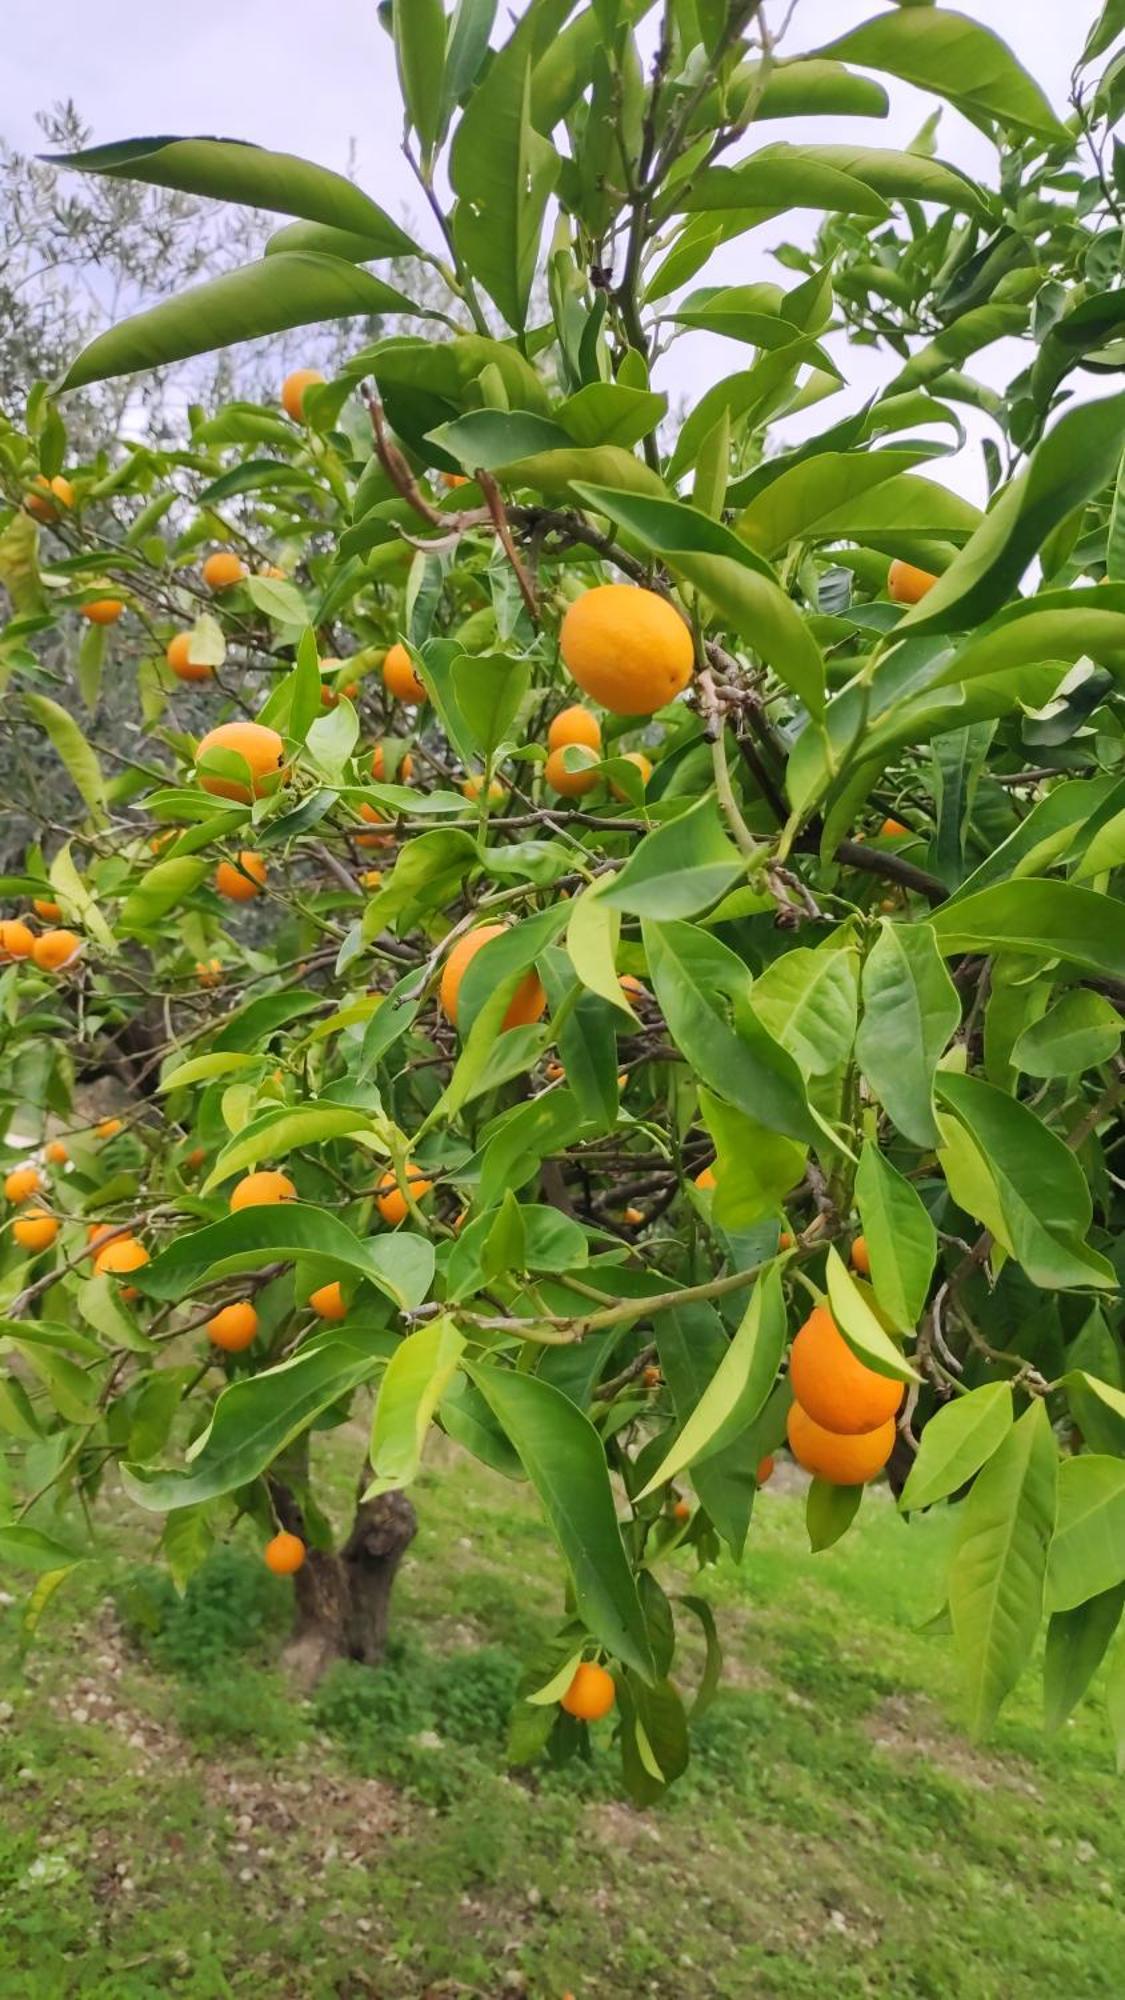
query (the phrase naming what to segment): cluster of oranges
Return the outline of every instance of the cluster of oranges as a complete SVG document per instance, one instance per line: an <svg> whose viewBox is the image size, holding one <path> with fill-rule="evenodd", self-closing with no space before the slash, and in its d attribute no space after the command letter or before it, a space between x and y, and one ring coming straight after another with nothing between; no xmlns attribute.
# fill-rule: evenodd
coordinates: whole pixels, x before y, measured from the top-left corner
<svg viewBox="0 0 1125 2000"><path fill-rule="evenodd" d="M31 962L41 971L53 973L66 969L77 959L82 949L82 940L74 931L56 926L54 921L62 914L59 905L46 899L38 899L33 906L38 916L49 921L49 927L37 934L23 919L0 920L0 964L23 960Z"/></svg>
<svg viewBox="0 0 1125 2000"><path fill-rule="evenodd" d="M877 1373L853 1355L827 1307L818 1304L800 1329L791 1347L789 1377L794 1397L787 1421L788 1442L793 1455L806 1470L839 1486L854 1486L868 1483L887 1463L896 1439L895 1417L902 1399L902 1383ZM856 1269L863 1273L869 1268L864 1238L856 1238L851 1256Z"/></svg>

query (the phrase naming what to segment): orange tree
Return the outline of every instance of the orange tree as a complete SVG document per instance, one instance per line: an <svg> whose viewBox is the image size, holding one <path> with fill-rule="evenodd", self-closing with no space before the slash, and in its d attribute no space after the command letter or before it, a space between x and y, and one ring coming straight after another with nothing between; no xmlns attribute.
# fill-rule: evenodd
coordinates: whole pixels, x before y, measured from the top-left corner
<svg viewBox="0 0 1125 2000"><path fill-rule="evenodd" d="M213 139L137 140L73 155L68 165L285 214L262 259L104 332L3 431L3 662L16 809L33 827L0 927L8 1169L3 1288L6 1563L36 1573L27 1624L126 1502L161 1522L156 1552L182 1586L216 1538L249 1516L272 1569L295 1578L299 1669L382 1654L392 1576L415 1525L408 1492L432 1426L538 1495L568 1575L556 1639L526 1670L511 1754L571 1754L611 1709L629 1788L654 1797L685 1765L689 1726L673 1663L684 1620L704 1633L703 1701L719 1673L719 1637L704 1599L666 1594L660 1558L744 1550L757 1488L784 1442L807 1470L813 1547L834 1543L883 1469L903 1510L957 1505L946 1610L977 1727L991 1722L1047 1616L1047 1712L1066 1715L1111 1644L1125 1589L1125 1465L1117 1233L1125 799L1119 672L1125 661L1124 395L1112 392L1125 334L1120 196L1105 138L1121 95L1115 3L1092 28L1065 123L1008 49L962 14L902 6L802 55L778 45L756 0L533 0L498 47L491 0L384 8L396 48L411 160L441 240L426 252L360 188L305 161ZM432 331L377 339L330 380L291 374L275 407L195 409L181 449L111 440L92 464L68 461L67 391L299 325L424 312ZM995 145L996 173L978 181L935 155L934 116L910 150L783 140L779 120L883 115L896 78L963 112ZM341 1547L316 1502L317 1433L367 1420L355 1518ZM694 330L726 336L741 362L669 417L664 354ZM757 247L790 211L813 212L801 242L773 242L782 282L693 285L725 243ZM990 502L983 513L941 476L968 407L984 428ZM1024 342L1006 395L964 372L975 351L1004 336ZM858 404L840 328L881 358L880 387ZM848 410L829 425L770 430L833 396ZM1109 1685L1121 1719L1125 1653L1118 1640ZM418 270L416 299L376 272ZM115 1116L89 1091L115 1078Z"/></svg>

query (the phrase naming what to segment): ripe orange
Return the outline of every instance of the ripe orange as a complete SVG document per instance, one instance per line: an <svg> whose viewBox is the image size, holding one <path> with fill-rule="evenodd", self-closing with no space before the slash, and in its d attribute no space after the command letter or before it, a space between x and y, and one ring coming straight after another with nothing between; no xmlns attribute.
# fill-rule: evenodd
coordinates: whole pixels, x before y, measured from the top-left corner
<svg viewBox="0 0 1125 2000"><path fill-rule="evenodd" d="M858 1235L851 1246L850 1260L853 1267L860 1275L866 1277L870 1276L870 1258L864 1235Z"/></svg>
<svg viewBox="0 0 1125 2000"><path fill-rule="evenodd" d="M623 715L649 715L681 693L693 677L694 653L691 631L670 602L654 592L626 584L606 584L588 590L568 607L560 633L560 650L565 664L579 687L603 707Z"/></svg>
<svg viewBox="0 0 1125 2000"><path fill-rule="evenodd" d="M290 1576L301 1568L306 1558L306 1546L300 1537L282 1530L266 1544L263 1554L266 1565L277 1576Z"/></svg>
<svg viewBox="0 0 1125 2000"><path fill-rule="evenodd" d="M251 1345L258 1331L259 1317L255 1307L248 1301L239 1301L220 1309L206 1324L206 1333L213 1344L226 1352L241 1352Z"/></svg>
<svg viewBox="0 0 1125 2000"><path fill-rule="evenodd" d="M124 1128L124 1122L120 1117L112 1116L100 1121L95 1128L95 1136L100 1140L106 1141L118 1135Z"/></svg>
<svg viewBox="0 0 1125 2000"><path fill-rule="evenodd" d="M116 622L121 616L124 609L123 601L112 597L89 600L79 607L80 615L95 625L107 626Z"/></svg>
<svg viewBox="0 0 1125 2000"><path fill-rule="evenodd" d="M595 761L588 762L575 769L568 768L566 760L566 746L550 751L544 766L544 777L549 787L562 797L577 797L586 794L598 784L599 776Z"/></svg>
<svg viewBox="0 0 1125 2000"><path fill-rule="evenodd" d="M231 900L242 902L249 901L259 894L267 879L267 866L263 857L255 851L241 850L236 864L225 860L219 863L215 871L214 886L219 894ZM215 984L214 979L202 983ZM217 967L219 961L212 961Z"/></svg>
<svg viewBox="0 0 1125 2000"><path fill-rule="evenodd" d="M274 1204L297 1199L297 1192L295 1186L284 1173L277 1170L259 1170L249 1174L237 1183L229 1198L230 1212L236 1212L248 1207Z"/></svg>
<svg viewBox="0 0 1125 2000"><path fill-rule="evenodd" d="M62 914L61 907L58 902L48 899L33 899L33 907L37 915L47 923L57 923Z"/></svg>
<svg viewBox="0 0 1125 2000"><path fill-rule="evenodd" d="M19 919L0 920L0 959L25 959L31 955L35 941L34 935L28 926Z"/></svg>
<svg viewBox="0 0 1125 2000"><path fill-rule="evenodd" d="M358 834L354 836L357 845L368 848L391 846L394 842L394 831L386 830L387 824L385 815L367 802L362 802L359 808L360 818L371 825L382 827L384 831Z"/></svg>
<svg viewBox="0 0 1125 2000"><path fill-rule="evenodd" d="M633 1227L642 1227L646 1219L643 1211L635 1206L629 1206L624 1210L623 1220L626 1225Z"/></svg>
<svg viewBox="0 0 1125 2000"><path fill-rule="evenodd" d="M772 1476L775 1469L775 1460L772 1454L765 1456L760 1460L756 1469L756 1482L759 1487L764 1486Z"/></svg>
<svg viewBox="0 0 1125 2000"><path fill-rule="evenodd" d="M646 988L641 981L631 975L621 975L619 979L619 985L624 993L633 1001L646 1000L649 996Z"/></svg>
<svg viewBox="0 0 1125 2000"><path fill-rule="evenodd" d="M72 484L63 475L56 475L48 481L43 475L38 475L25 499L26 510L42 523L56 520L61 509L69 509L74 506L75 494Z"/></svg>
<svg viewBox="0 0 1125 2000"><path fill-rule="evenodd" d="M193 636L192 632L180 632L170 640L166 649L166 662L177 678L185 682L203 682L213 677L214 669L209 663L191 660L190 650Z"/></svg>
<svg viewBox="0 0 1125 2000"><path fill-rule="evenodd" d="M647 1365L642 1372L642 1381L646 1387L656 1387L661 1385L663 1381L662 1371L658 1365Z"/></svg>
<svg viewBox="0 0 1125 2000"><path fill-rule="evenodd" d="M290 373L283 382L280 395L281 404L288 416L295 422L303 422L303 403L306 390L325 381L324 375L316 369L299 369Z"/></svg>
<svg viewBox="0 0 1125 2000"><path fill-rule="evenodd" d="M222 967L220 962L217 958L213 958L208 962L197 962L195 967L197 983L202 987L210 988L218 985L222 978Z"/></svg>
<svg viewBox="0 0 1125 2000"><path fill-rule="evenodd" d="M892 601L906 605L913 605L920 601L939 580L936 575L897 558L890 565L887 581L888 594Z"/></svg>
<svg viewBox="0 0 1125 2000"><path fill-rule="evenodd" d="M276 580L286 580L286 571L277 565L267 564L257 573L262 576L272 578Z"/></svg>
<svg viewBox="0 0 1125 2000"><path fill-rule="evenodd" d="M902 1399L903 1384L875 1372L858 1359L845 1342L827 1308L815 1307L793 1341L790 1357L790 1382L797 1401L814 1422L833 1432L850 1436L868 1433L893 1418Z"/></svg>
<svg viewBox="0 0 1125 2000"><path fill-rule="evenodd" d="M880 829L880 836L886 838L896 838L906 836L910 829L897 819L889 817L882 822Z"/></svg>
<svg viewBox="0 0 1125 2000"><path fill-rule="evenodd" d="M400 642L395 642L384 657L382 672L385 686L395 698L407 705L419 704L427 700L427 691L416 672L406 647Z"/></svg>
<svg viewBox="0 0 1125 2000"><path fill-rule="evenodd" d="M468 483L467 475L449 472L442 470L439 474L440 481L448 490L453 490Z"/></svg>
<svg viewBox="0 0 1125 2000"><path fill-rule="evenodd" d="M462 795L471 803L475 803L480 797L483 786L483 774L470 774L461 784ZM502 805L507 797L507 788L499 779L493 778L488 787L488 802L493 805Z"/></svg>
<svg viewBox="0 0 1125 2000"><path fill-rule="evenodd" d="M398 1183L398 1177L393 1169L389 1169L379 1180L376 1204L384 1221L392 1226L396 1226L404 1220L409 1212L408 1202ZM418 1203L431 1191L432 1183L423 1176L420 1169L413 1162L407 1162L405 1174L413 1200Z"/></svg>
<svg viewBox="0 0 1125 2000"><path fill-rule="evenodd" d="M196 1171L204 1164L207 1156L206 1149L202 1146L196 1146L189 1151L185 1157L184 1164L185 1170Z"/></svg>
<svg viewBox="0 0 1125 2000"><path fill-rule="evenodd" d="M115 1224L94 1222L87 1225L86 1233L87 1253L92 1259L96 1256L99 1246L121 1234L128 1235L128 1231L121 1231Z"/></svg>
<svg viewBox="0 0 1125 2000"><path fill-rule="evenodd" d="M36 1208L28 1211L12 1224L12 1233L15 1241L24 1249L34 1253L44 1250L53 1244L58 1234L60 1225L56 1219L43 1209Z"/></svg>
<svg viewBox="0 0 1125 2000"><path fill-rule="evenodd" d="M57 1165L66 1164L69 1160L69 1152L66 1144L57 1138L48 1142L44 1150L46 1159L49 1163Z"/></svg>
<svg viewBox="0 0 1125 2000"><path fill-rule="evenodd" d="M195 759L202 789L213 795L247 803L250 799L272 793L284 779L285 752L283 740L274 729L256 723L240 721L225 723L208 732L198 744ZM207 770L207 761L214 751L242 759L250 774L251 782L249 786L237 775L228 776L216 770Z"/></svg>
<svg viewBox="0 0 1125 2000"><path fill-rule="evenodd" d="M383 745L378 743L373 749L370 768L372 777L377 781L384 781L387 775L386 762ZM411 754L407 751L400 760L395 778L395 782L408 783L413 773L414 763Z"/></svg>
<svg viewBox="0 0 1125 2000"><path fill-rule="evenodd" d="M333 1281L318 1288L309 1296L308 1305L321 1318L333 1321L339 1321L345 1318L348 1310L339 1281Z"/></svg>
<svg viewBox="0 0 1125 2000"><path fill-rule="evenodd" d="M713 1166L707 1166L693 1178L696 1187L703 1191L713 1191L717 1185L716 1177Z"/></svg>
<svg viewBox="0 0 1125 2000"><path fill-rule="evenodd" d="M895 1443L896 1427L892 1417L866 1433L843 1435L826 1429L815 1422L797 1402L790 1406L787 1421L787 1436L792 1455L804 1469L837 1485L849 1486L865 1484L876 1476L889 1459Z"/></svg>
<svg viewBox="0 0 1125 2000"><path fill-rule="evenodd" d="M624 752L624 760L636 766L641 775L642 786L646 787L652 775L653 766L649 758L641 751ZM611 787L612 796L620 801L629 803L628 794L619 786L615 783Z"/></svg>
<svg viewBox="0 0 1125 2000"><path fill-rule="evenodd" d="M69 965L78 955L82 948L82 940L74 933L66 929L52 929L42 933L33 942L31 956L36 966L43 971L58 971Z"/></svg>
<svg viewBox="0 0 1125 2000"><path fill-rule="evenodd" d="M15 1168L8 1173L4 1181L4 1195L9 1202L18 1203L22 1202L41 1190L42 1177L38 1169L31 1164Z"/></svg>
<svg viewBox="0 0 1125 2000"><path fill-rule="evenodd" d="M231 551L216 551L207 557L203 563L201 573L204 584L213 591L221 592L240 582L246 574L245 566L239 557Z"/></svg>
<svg viewBox="0 0 1125 2000"><path fill-rule="evenodd" d="M373 891L379 889L383 880L383 871L376 869L371 869L364 872L360 879L361 885L366 889Z"/></svg>
<svg viewBox="0 0 1125 2000"><path fill-rule="evenodd" d="M560 749L572 744L582 745L601 754L602 734L600 722L594 714L580 704L574 704L565 708L554 717L549 726L547 742L549 750Z"/></svg>
<svg viewBox="0 0 1125 2000"><path fill-rule="evenodd" d="M673 1516L678 1521L685 1521L691 1518L692 1510L689 1502L681 1498L674 1503L673 1510Z"/></svg>
<svg viewBox="0 0 1125 2000"><path fill-rule="evenodd" d="M595 1721L607 1715L614 1705L616 1689L613 1678L601 1665L593 1662L583 1662L579 1666L568 1688L561 1698L560 1705L566 1712L582 1720Z"/></svg>
<svg viewBox="0 0 1125 2000"><path fill-rule="evenodd" d="M503 934L506 927L500 924L486 924L469 931L456 942L445 961L440 986L440 1004L450 1023L457 1025L460 989L466 970L479 949L492 939ZM546 993L536 973L532 970L520 982L501 1024L502 1031L520 1025L530 1025L540 1019L546 1008Z"/></svg>
<svg viewBox="0 0 1125 2000"><path fill-rule="evenodd" d="M794 1239L791 1233L787 1230L782 1230L779 1235L778 1244L778 1249L781 1251L787 1250L793 1246Z"/></svg>
<svg viewBox="0 0 1125 2000"><path fill-rule="evenodd" d="M94 1275L118 1275L139 1269L149 1262L149 1253L139 1241L129 1236L121 1236L106 1244L96 1255L94 1261ZM121 1291L121 1297L128 1300L137 1296L137 1287L125 1286Z"/></svg>

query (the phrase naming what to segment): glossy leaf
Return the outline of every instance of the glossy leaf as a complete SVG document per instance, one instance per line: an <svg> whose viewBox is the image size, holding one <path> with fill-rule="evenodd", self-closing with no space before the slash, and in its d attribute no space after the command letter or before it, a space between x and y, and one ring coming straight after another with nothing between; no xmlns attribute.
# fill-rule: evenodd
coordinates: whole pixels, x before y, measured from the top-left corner
<svg viewBox="0 0 1125 2000"><path fill-rule="evenodd" d="M245 1173L264 1159L282 1160L291 1152L348 1134L372 1129L372 1114L360 1107L340 1104L312 1102L301 1106L267 1109L241 1129L215 1160L201 1193L205 1195L237 1173Z"/></svg>
<svg viewBox="0 0 1125 2000"><path fill-rule="evenodd" d="M1041 1620L1047 1557L1055 1520L1058 1454L1044 1405L1037 1399L1009 1431L980 1474L963 1506L949 1580L949 1601L954 1640L968 1683L971 1727L979 1734L989 1727L1026 1663Z"/></svg>
<svg viewBox="0 0 1125 2000"><path fill-rule="evenodd" d="M1061 959L1084 970L1120 979L1125 977L1125 904L1069 882L1021 878L994 885L935 910L930 921L943 954L982 951L1012 950Z"/></svg>
<svg viewBox="0 0 1125 2000"><path fill-rule="evenodd" d="M1065 139L1065 132L1040 90L1003 41L978 22L943 8L903 6L851 30L818 52L821 56L883 71L950 100L969 116L993 120L1056 144Z"/></svg>
<svg viewBox="0 0 1125 2000"><path fill-rule="evenodd" d="M901 925L883 920L877 940L864 963L861 982L862 1014L856 1045L857 1059L875 1094L897 1127L918 1146L932 1146L938 1137L933 1112L933 1084L937 1063L960 1018L960 1002L940 958L933 928L929 924Z"/></svg>
<svg viewBox="0 0 1125 2000"><path fill-rule="evenodd" d="M23 698L27 711L43 728L80 796L97 823L106 817L106 794L105 783L97 757L77 724L62 706L49 697L28 692Z"/></svg>
<svg viewBox="0 0 1125 2000"><path fill-rule="evenodd" d="M963 1487L996 1452L1013 1424L1012 1394L1007 1382L989 1383L954 1398L934 1412L922 1430L918 1452L898 1503L904 1512L932 1505Z"/></svg>
<svg viewBox="0 0 1125 2000"><path fill-rule="evenodd" d="M137 1464L122 1466L122 1481L131 1500L149 1511L170 1512L235 1492L259 1476L287 1446L309 1428L319 1415L368 1379L381 1367L393 1337L377 1332L361 1333L358 1327L317 1335L286 1361L229 1385L219 1396L210 1422L191 1448L185 1468L164 1470Z"/></svg>
<svg viewBox="0 0 1125 2000"><path fill-rule="evenodd" d="M786 1338L786 1316L778 1266L771 1262L759 1276L742 1319L715 1372L668 1451L637 1496L640 1501L701 1459L707 1458L727 1445L752 1423L764 1405L778 1373Z"/></svg>
<svg viewBox="0 0 1125 2000"><path fill-rule="evenodd" d="M281 253L212 279L123 321L95 337L72 364L59 388L65 391L124 374L130 374L290 328L335 319L392 312L416 314L425 310L372 274L344 260L310 253Z"/></svg>
<svg viewBox="0 0 1125 2000"><path fill-rule="evenodd" d="M621 1539L603 1446L590 1420L561 1392L535 1377L493 1365L473 1365L471 1376L516 1450L535 1489L570 1572L577 1612L595 1639L648 1681L654 1672L651 1648L635 1580Z"/></svg>
<svg viewBox="0 0 1125 2000"><path fill-rule="evenodd" d="M1001 1240L1034 1283L1051 1288L1113 1284L1112 1268L1083 1242L1093 1213L1089 1188L1074 1152L1026 1105L979 1078L944 1073L937 1084L940 1101L951 1110L976 1143L996 1187L1000 1204Z"/></svg>
<svg viewBox="0 0 1125 2000"><path fill-rule="evenodd" d="M1000 609L1014 591L1051 529L1115 477L1125 426L1125 394L1066 410L1036 447L1025 472L1006 487L960 553L897 629L901 634L971 630ZM923 10L912 11L911 18L920 19Z"/></svg>
<svg viewBox="0 0 1125 2000"><path fill-rule="evenodd" d="M1057 1521L1049 1555L1046 1589L1047 1607L1053 1612L1069 1610L1125 1582L1125 1461L1119 1458L1089 1453L1062 1461L1059 1471Z"/></svg>
<svg viewBox="0 0 1125 2000"><path fill-rule="evenodd" d="M610 886L602 890L600 900L605 909L625 911L633 915L666 918L689 918L712 908L746 873L746 863L727 833L714 795L707 793L681 814L644 836Z"/></svg>
<svg viewBox="0 0 1125 2000"><path fill-rule="evenodd" d="M801 1075L791 1056L769 1035L750 1008L750 978L742 962L716 938L686 923L644 920L642 930L653 984L671 1037L710 1090L771 1130L803 1142L815 1139L818 1127L808 1104ZM733 1026L722 1003L725 998L733 1009Z"/></svg>
<svg viewBox="0 0 1125 2000"><path fill-rule="evenodd" d="M1124 1024L1113 1005L1101 994L1081 987L1065 991L1047 1013L1024 1030L1012 1047L1011 1062L1026 1074L1038 1077L1068 1076L1108 1062L1118 1051Z"/></svg>
<svg viewBox="0 0 1125 2000"><path fill-rule="evenodd" d="M860 1286L844 1264L834 1246L830 1245L827 1253L826 1272L829 1302L834 1320L843 1338L856 1357L877 1374L898 1381L916 1381L920 1378L900 1347L883 1328Z"/></svg>
<svg viewBox="0 0 1125 2000"><path fill-rule="evenodd" d="M175 1301L218 1279L274 1261L309 1257L338 1268L341 1275L367 1279L402 1309L410 1309L424 1301L434 1272L434 1249L427 1239L405 1231L359 1239L333 1213L295 1202L243 1209L214 1224L180 1236L136 1276L148 1296Z"/></svg>
<svg viewBox="0 0 1125 2000"><path fill-rule="evenodd" d="M862 1150L854 1189L871 1268L871 1281L878 1303L898 1328L915 1326L923 1311L937 1255L937 1234L932 1220L912 1183L903 1177L874 1143L867 1141Z"/></svg>
<svg viewBox="0 0 1125 2000"><path fill-rule="evenodd" d="M1044 1718L1047 1729L1058 1731L1086 1692L1117 1630L1125 1603L1125 1584L1119 1584L1066 1611L1057 1611L1049 1618L1044 1655Z"/></svg>
<svg viewBox="0 0 1125 2000"><path fill-rule="evenodd" d="M445 1314L405 1337L394 1350L382 1378L372 1420L370 1458L375 1477L365 1492L365 1499L410 1484L419 1470L425 1438L437 1408L456 1373L465 1342L453 1321Z"/></svg>

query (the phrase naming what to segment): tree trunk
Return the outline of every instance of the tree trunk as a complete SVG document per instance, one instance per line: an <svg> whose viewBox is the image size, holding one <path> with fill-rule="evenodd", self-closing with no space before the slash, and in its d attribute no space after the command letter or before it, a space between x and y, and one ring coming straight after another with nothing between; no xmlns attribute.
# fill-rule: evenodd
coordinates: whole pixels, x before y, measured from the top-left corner
<svg viewBox="0 0 1125 2000"><path fill-rule="evenodd" d="M293 1636L286 1647L285 1660L299 1686L306 1690L313 1688L329 1666L339 1659L350 1659L377 1667L385 1657L391 1592L398 1566L418 1527L415 1512L405 1492L395 1491L359 1503L347 1541L337 1554L311 1548L295 1579L296 1612ZM304 1523L299 1505L288 1489L271 1481L271 1489L279 1520L286 1529L304 1536Z"/></svg>

